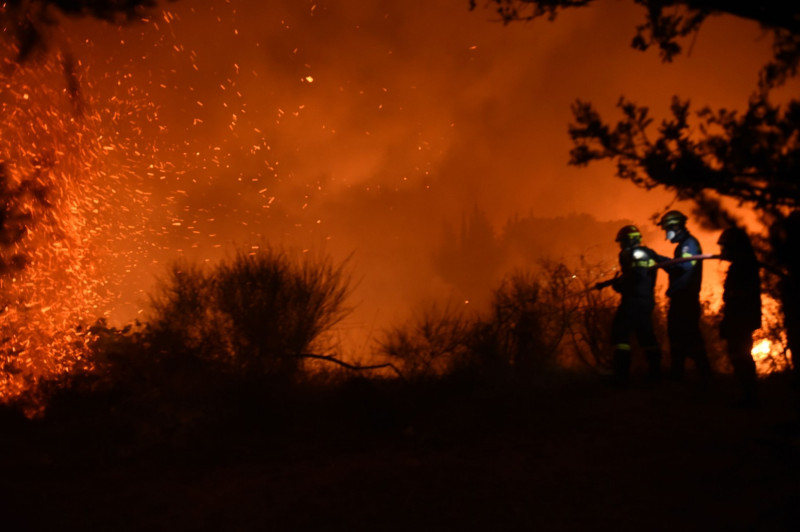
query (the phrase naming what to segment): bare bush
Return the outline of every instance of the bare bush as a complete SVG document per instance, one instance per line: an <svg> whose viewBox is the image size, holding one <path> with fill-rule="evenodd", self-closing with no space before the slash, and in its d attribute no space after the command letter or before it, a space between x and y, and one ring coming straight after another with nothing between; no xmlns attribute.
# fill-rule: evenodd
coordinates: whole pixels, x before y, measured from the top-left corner
<svg viewBox="0 0 800 532"><path fill-rule="evenodd" d="M582 263L572 272L573 291L569 297L571 309L567 332L570 342L570 351L574 358L585 367L599 371L611 370L611 328L618 301L618 295L610 289L601 291L594 288L595 283L606 279L610 272L599 265Z"/></svg>
<svg viewBox="0 0 800 532"><path fill-rule="evenodd" d="M151 297L151 310L152 316L150 323L154 343L167 350L174 351L190 352L206 359L214 359L227 350L225 343L226 320L218 311L215 301L212 275L198 266L186 263L177 263L170 267L167 278L162 280L155 295Z"/></svg>
<svg viewBox="0 0 800 532"><path fill-rule="evenodd" d="M440 375L450 371L467 368L493 370L504 368L521 373L542 370L555 364L561 343L567 331L572 308L566 296L571 276L562 264L543 264L540 273L521 272L507 276L493 293L490 310L483 315L467 316L462 309L429 307L416 318L387 332L379 345L381 352L399 362L405 376L423 376Z"/></svg>
<svg viewBox="0 0 800 532"><path fill-rule="evenodd" d="M520 371L528 371L555 363L560 346L568 325L571 309L567 295L571 276L563 264L543 263L538 275L522 272L513 274L505 278L494 292L491 313L481 327L482 332L481 349L487 349L486 355L498 359Z"/></svg>
<svg viewBox="0 0 800 532"><path fill-rule="evenodd" d="M467 317L462 310L448 306L441 308L432 304L424 310L417 319L413 319L399 326L389 329L379 343L379 351L398 362L400 372L407 378L424 378L443 374L459 364L463 364L471 353L471 338L475 326L472 320Z"/></svg>
<svg viewBox="0 0 800 532"><path fill-rule="evenodd" d="M346 261L338 265L327 259L306 256L295 258L282 251L269 248L255 253L240 253L233 259L222 263L212 270L206 271L194 266L175 265L153 299L150 326L155 343L188 352L207 360L218 362L235 371L258 374L295 374L299 367L301 356L319 348L324 333L346 316L349 310L345 305L351 280L345 269Z"/></svg>

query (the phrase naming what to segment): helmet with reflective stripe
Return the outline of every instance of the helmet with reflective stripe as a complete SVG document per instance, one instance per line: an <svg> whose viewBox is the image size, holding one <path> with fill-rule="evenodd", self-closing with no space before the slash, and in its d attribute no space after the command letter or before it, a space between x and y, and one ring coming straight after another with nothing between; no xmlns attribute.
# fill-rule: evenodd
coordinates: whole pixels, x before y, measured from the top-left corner
<svg viewBox="0 0 800 532"><path fill-rule="evenodd" d="M641 233L638 228L634 225L626 225L619 230L616 237L615 241L624 244L638 243L641 239Z"/></svg>
<svg viewBox="0 0 800 532"><path fill-rule="evenodd" d="M669 211L663 215L658 225L665 229L668 227L673 225L684 226L688 218L681 211L673 210Z"/></svg>

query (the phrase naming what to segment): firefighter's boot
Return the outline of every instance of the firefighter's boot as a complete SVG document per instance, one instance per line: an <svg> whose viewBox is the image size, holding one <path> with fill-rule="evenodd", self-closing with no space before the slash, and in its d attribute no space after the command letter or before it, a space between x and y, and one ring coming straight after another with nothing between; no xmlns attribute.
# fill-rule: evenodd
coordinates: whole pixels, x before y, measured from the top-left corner
<svg viewBox="0 0 800 532"><path fill-rule="evenodd" d="M659 346L650 346L645 349L645 351L648 367L648 375L651 382L655 383L661 380L661 352Z"/></svg>
<svg viewBox="0 0 800 532"><path fill-rule="evenodd" d="M619 387L627 387L629 384L629 378L631 363L631 351L629 347L619 347L619 345L614 352L612 363L614 382L615 385Z"/></svg>

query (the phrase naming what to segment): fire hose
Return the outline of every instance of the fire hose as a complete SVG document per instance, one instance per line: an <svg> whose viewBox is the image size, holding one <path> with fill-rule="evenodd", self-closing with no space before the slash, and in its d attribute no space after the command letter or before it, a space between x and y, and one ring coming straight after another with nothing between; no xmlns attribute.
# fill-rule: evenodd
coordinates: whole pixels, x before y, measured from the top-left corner
<svg viewBox="0 0 800 532"><path fill-rule="evenodd" d="M662 268L687 262L712 259L721 259L720 255L712 254L700 254L672 259L655 264L649 268L651 269ZM618 271L617 274L612 278L601 281L596 283L591 287L581 291L568 295L568 298L579 296L595 290L602 290L602 289L612 285L619 277L620 273Z"/></svg>

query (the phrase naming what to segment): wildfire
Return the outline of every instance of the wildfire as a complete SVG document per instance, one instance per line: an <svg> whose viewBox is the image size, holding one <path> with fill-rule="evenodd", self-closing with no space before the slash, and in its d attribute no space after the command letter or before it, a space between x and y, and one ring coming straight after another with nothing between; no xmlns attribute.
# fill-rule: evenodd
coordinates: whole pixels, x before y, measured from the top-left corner
<svg viewBox="0 0 800 532"><path fill-rule="evenodd" d="M181 255L208 262L222 257L230 245L242 247L268 240L307 248L321 244L349 254L351 247L384 245L381 256L392 257L385 232L397 222L371 223L381 208L398 213L412 205L438 205L449 182L433 178L441 160L446 171L461 152L459 115L450 116L478 95L428 119L443 99L426 97L407 70L391 68L403 75L375 76L377 64L398 64L397 54L350 66L328 52L320 25L308 27L309 49L297 48L306 34L284 21L266 32L263 17L236 15L236 10L256 3L241 2L235 9L227 3L185 6L181 16L166 11L139 26L97 28L94 21L63 21L73 29L55 37L45 59L27 66L2 61L15 53L0 53L0 166L10 188L24 191L15 206L24 233L9 246L0 245L0 399L14 396L39 380L88 366L89 327L99 318L125 321L136 316L163 264ZM778 347L762 340L753 351L760 368L773 367ZM375 285L396 285L392 296L380 290L381 305L387 297L405 301L398 283L383 282L391 273L383 271ZM214 36L237 35L230 55ZM413 216L428 232L432 218ZM402 217L403 231L413 231L409 217ZM347 236L328 244L332 234ZM389 201L385 191L401 192Z"/></svg>
<svg viewBox="0 0 800 532"><path fill-rule="evenodd" d="M221 107L232 117L223 137L207 137L205 128L208 116L194 118L192 133L172 131L177 121L163 118L169 111L155 102L169 86L177 90L176 71L142 73L136 64L113 63L117 66L96 71L56 49L32 64L18 65L5 58L15 57L14 50L0 49L0 179L13 203L5 207L15 215L21 232L10 242L7 237L0 245L0 401L10 399L43 380L90 367L91 326L100 318L133 319L164 263L197 249L205 262L222 256L225 236L244 232L244 239L259 241L269 207L278 206L269 181L280 178L277 160L266 161L262 153L271 151L264 134L254 124L246 142L237 128L248 118L236 81L239 65L218 89L226 95ZM154 32L153 47L171 49L181 66L197 71L194 53L166 41L175 38L154 24L140 31ZM308 206L309 194L297 200ZM236 167L249 168L234 175Z"/></svg>

